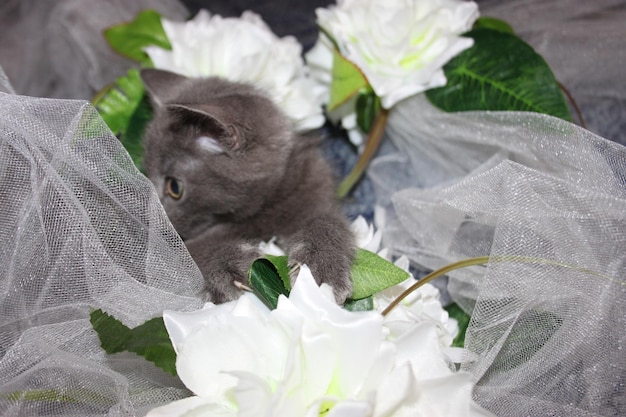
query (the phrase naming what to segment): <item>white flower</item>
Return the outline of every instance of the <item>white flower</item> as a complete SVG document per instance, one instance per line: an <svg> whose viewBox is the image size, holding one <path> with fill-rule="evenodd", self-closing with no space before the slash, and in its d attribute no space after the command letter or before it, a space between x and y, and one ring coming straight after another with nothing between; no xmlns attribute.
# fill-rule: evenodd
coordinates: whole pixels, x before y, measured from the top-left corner
<svg viewBox="0 0 626 417"><path fill-rule="evenodd" d="M164 320L177 354L177 370L182 382L197 395L150 411L149 416L262 416L291 417L324 415L330 417L342 416L355 417L414 416L418 415L445 416L490 415L471 401L472 380L469 374L453 371L442 349L435 324L427 322L417 323L397 338L386 340L382 316L375 312L349 312L336 305L331 288L326 285L318 287L307 267L303 265L289 298L281 296L277 309L270 311L249 293L238 300L218 306L209 304L202 310L192 313L165 312Z"/></svg>
<svg viewBox="0 0 626 417"><path fill-rule="evenodd" d="M441 345L447 348L451 346L452 342L459 332L458 322L449 316L448 312L441 306L439 290L431 284L427 283L411 293L385 317L385 325L389 330L389 337L396 337L411 327L414 323L429 322L437 325L437 331ZM415 283L415 279L412 277L373 296L374 309L381 312L402 293ZM458 352L452 347L444 351L457 361L462 356L462 352Z"/></svg>
<svg viewBox="0 0 626 417"><path fill-rule="evenodd" d="M276 239L275 237L266 242L260 242L258 248L260 252L265 255L280 256L285 256L286 254L283 249L279 247L276 243Z"/></svg>
<svg viewBox="0 0 626 417"><path fill-rule="evenodd" d="M358 247L362 248L374 253L378 252L380 247L382 236L382 230L380 229L376 231L373 225L367 223L364 217L358 215L351 225L351 229L354 235Z"/></svg>
<svg viewBox="0 0 626 417"><path fill-rule="evenodd" d="M307 130L319 127L325 122L321 107L321 90L308 76L301 54L301 46L296 39L290 36L278 38L257 14L247 11L242 14L241 18L226 18L201 10L194 19L187 22L174 22L162 18L163 27L172 47L171 51L156 47L145 48L156 68L167 70L191 77L219 76L234 81L251 83L265 90L279 105L292 120L297 130Z"/></svg>
<svg viewBox="0 0 626 417"><path fill-rule="evenodd" d="M393 0L382 2L375 0L338 0L337 6L326 9L320 8L316 10L318 23L336 41L342 55L360 68L378 96L382 99L382 106L389 109L400 100L434 87L445 85L446 81L442 68L446 62L473 44L472 39L458 36L471 28L478 15L477 3L458 0Z"/></svg>
<svg viewBox="0 0 626 417"><path fill-rule="evenodd" d="M417 323L425 321L432 322L438 326L438 333L442 346L449 347L459 331L458 322L449 316L448 312L443 308L440 302L440 291L430 283L426 283L409 295L384 318L384 325L388 328L390 337L396 337L404 331ZM358 246L373 252L386 259L390 260L387 248L380 248L383 230L381 226L382 221L378 219L379 228L377 229L366 221L362 216L358 216L351 225ZM399 296L417 281L412 276L406 280L394 286L373 295L374 311L382 312ZM409 260L405 255L395 260L395 265L409 272ZM374 219L382 217L381 208L376 207ZM458 359L458 356L453 349L447 349L446 352Z"/></svg>
<svg viewBox="0 0 626 417"><path fill-rule="evenodd" d="M450 59L473 45L473 39L459 36L469 30L478 16L478 8L475 2L455 0L338 0L337 5L316 10L318 24L334 39L341 54L359 68L377 95L381 98L382 106L388 109L403 99L432 88L445 85L447 81L442 68ZM332 52L333 45L325 35L321 32L317 43L305 57L313 75L327 89L331 82ZM331 118L342 119L342 123L349 132L352 141L358 143L362 134L357 130L352 115L354 103L345 103L351 109L340 108Z"/></svg>

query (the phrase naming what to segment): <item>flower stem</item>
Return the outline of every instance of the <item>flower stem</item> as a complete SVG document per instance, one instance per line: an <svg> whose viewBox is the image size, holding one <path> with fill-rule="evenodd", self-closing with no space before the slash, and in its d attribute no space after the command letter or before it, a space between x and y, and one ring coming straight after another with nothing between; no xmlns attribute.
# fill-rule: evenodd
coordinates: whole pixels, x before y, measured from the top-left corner
<svg viewBox="0 0 626 417"><path fill-rule="evenodd" d="M432 272L412 285L402 293L395 299L383 310L382 315L385 316L405 298L411 293L436 278L454 270L477 265L483 265L489 263L516 262L548 265L569 268L579 272L614 282L626 287L626 283L617 281L610 277L594 271L590 269L567 264L553 260L541 258L512 255L507 256L485 256L466 259L452 263Z"/></svg>
<svg viewBox="0 0 626 417"><path fill-rule="evenodd" d="M479 257L466 259L453 263L447 265L439 269L432 272L412 285L395 299L383 310L382 315L385 316L405 298L410 294L425 284L435 279L436 278L454 270L470 266L486 264L490 260L490 256Z"/></svg>
<svg viewBox="0 0 626 417"><path fill-rule="evenodd" d="M557 81L558 84L560 88L566 96L571 104L576 114L579 121L579 125L584 128L586 128L586 125L584 120L580 109L578 105L570 91L561 83Z"/></svg>
<svg viewBox="0 0 626 417"><path fill-rule="evenodd" d="M389 113L389 110L382 108L378 114L369 133L366 145L357 162L345 179L340 184L337 191L337 195L340 199L345 198L362 176L370 161L380 145L387 122Z"/></svg>

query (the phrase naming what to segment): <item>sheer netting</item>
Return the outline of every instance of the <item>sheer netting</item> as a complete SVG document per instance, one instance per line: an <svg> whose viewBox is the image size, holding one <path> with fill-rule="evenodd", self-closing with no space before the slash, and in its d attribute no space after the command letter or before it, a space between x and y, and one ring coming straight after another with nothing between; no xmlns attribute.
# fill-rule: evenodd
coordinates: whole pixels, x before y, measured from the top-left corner
<svg viewBox="0 0 626 417"><path fill-rule="evenodd" d="M31 98L0 92L0 270L0 416L67 415L137 415L156 405L186 396L187 392L179 381L134 354L105 355L89 321L90 309L101 308L131 327L161 314L164 308L187 310L199 308L203 303L197 296L203 287L201 274L165 215L152 184L137 171L125 150L110 132L93 107L88 102ZM10 92L4 73L0 70L0 91Z"/></svg>
<svg viewBox="0 0 626 417"><path fill-rule="evenodd" d="M476 266L450 273L448 292L472 317L466 337L467 360L461 367L473 374L476 382L475 399L499 416L626 416L626 172L626 148L560 119L535 113L491 112L445 113L436 109L422 96L401 103L391 112L387 134L399 151L379 157L373 163L369 173L388 216L383 243L398 255L405 254L416 264L434 269L461 259L490 255L491 259L485 267Z"/></svg>

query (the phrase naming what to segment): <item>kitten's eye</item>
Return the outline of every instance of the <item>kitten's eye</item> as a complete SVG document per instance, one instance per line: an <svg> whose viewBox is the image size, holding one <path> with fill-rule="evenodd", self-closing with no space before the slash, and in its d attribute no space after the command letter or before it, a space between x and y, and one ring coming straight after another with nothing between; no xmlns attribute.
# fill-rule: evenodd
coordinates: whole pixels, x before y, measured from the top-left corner
<svg viewBox="0 0 626 417"><path fill-rule="evenodd" d="M173 199L177 200L181 198L183 194L183 186L182 182L176 179L171 177L166 177L166 188L167 192Z"/></svg>

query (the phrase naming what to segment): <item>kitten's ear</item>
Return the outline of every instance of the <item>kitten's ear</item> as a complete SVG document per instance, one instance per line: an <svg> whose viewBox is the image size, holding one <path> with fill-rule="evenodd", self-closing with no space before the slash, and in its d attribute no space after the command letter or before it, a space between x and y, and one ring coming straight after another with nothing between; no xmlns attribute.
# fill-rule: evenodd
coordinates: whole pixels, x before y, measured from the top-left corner
<svg viewBox="0 0 626 417"><path fill-rule="evenodd" d="M213 115L210 114L201 108L190 105L171 104L166 106L167 111L179 118L179 120L185 124L192 124L198 127L200 135L194 139L197 146L201 149L215 154L238 150L242 143L242 139L237 129L232 125L223 122Z"/></svg>
<svg viewBox="0 0 626 417"><path fill-rule="evenodd" d="M174 98L177 93L180 89L180 87L190 80L182 75L163 70L150 68L148 69L141 69L140 74L141 78L151 100L153 104L159 107L163 106L165 103Z"/></svg>

